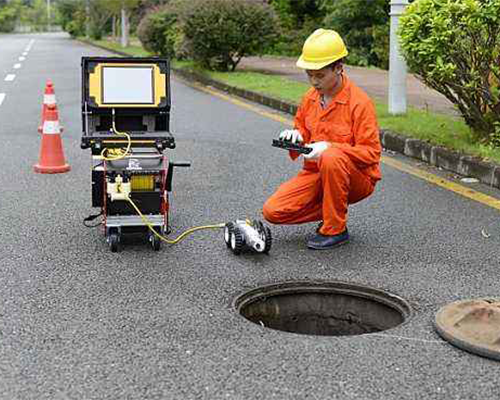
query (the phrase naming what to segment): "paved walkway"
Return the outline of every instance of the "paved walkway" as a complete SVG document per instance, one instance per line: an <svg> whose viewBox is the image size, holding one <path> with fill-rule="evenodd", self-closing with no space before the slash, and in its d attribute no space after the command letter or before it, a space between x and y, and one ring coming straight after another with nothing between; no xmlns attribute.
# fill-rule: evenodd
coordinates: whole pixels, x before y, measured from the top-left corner
<svg viewBox="0 0 500 400"><path fill-rule="evenodd" d="M408 74L407 82L408 104L421 109L453 115L457 113L454 108L452 103L447 100L443 95L427 87L413 75ZM303 82L307 82L307 78L304 72L295 66L296 58L286 57L275 57L266 56L262 57L248 57L243 59L237 68L248 70L258 71L282 75L295 80ZM348 75L355 83L366 91L372 98L387 102L388 92L388 71L375 68L367 68L351 66L346 66L345 68Z"/></svg>

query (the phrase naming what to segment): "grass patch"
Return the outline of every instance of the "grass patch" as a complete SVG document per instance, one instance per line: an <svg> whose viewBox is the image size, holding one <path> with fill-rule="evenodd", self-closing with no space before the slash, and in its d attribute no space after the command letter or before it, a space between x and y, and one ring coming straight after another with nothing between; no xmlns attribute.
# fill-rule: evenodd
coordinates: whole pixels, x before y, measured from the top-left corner
<svg viewBox="0 0 500 400"><path fill-rule="evenodd" d="M187 61L174 61L173 66L177 68L187 69L196 71L216 80L221 81L229 85L260 93L291 102L298 103L305 92L309 89L309 85L300 82L296 82L280 76L253 72L242 72L238 71L232 72L218 72L202 70L196 66L193 62Z"/></svg>
<svg viewBox="0 0 500 400"><path fill-rule="evenodd" d="M304 83L292 81L284 77L253 72L236 72L230 73L210 72L211 78L223 81L230 85L244 88L248 90L269 95L269 96L292 102L298 103L310 86Z"/></svg>
<svg viewBox="0 0 500 400"><path fill-rule="evenodd" d="M471 131L462 119L409 107L407 114L403 116L393 116L389 114L387 104L378 101L374 101L380 126L406 136L427 141L435 145L439 145L488 160L500 163L500 149L495 149L480 144L474 143ZM174 68L193 70L225 83L229 85L264 94L298 104L305 92L309 89L309 85L291 80L280 76L254 72L217 72L200 69L191 61L173 61ZM110 49L122 51L134 56L151 56L139 45L135 44L125 49L121 48L119 43L103 40L92 42Z"/></svg>
<svg viewBox="0 0 500 400"><path fill-rule="evenodd" d="M111 50L123 52L135 57L147 57L152 55L142 48L141 44L132 44L127 47L123 48L120 43L110 40L105 39L101 40L96 40L84 39L99 46L107 48Z"/></svg>

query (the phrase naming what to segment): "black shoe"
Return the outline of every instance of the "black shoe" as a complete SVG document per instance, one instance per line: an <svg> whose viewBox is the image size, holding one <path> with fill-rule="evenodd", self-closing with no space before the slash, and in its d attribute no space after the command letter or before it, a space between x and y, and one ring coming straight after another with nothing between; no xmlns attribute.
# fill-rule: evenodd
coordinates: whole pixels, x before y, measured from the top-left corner
<svg viewBox="0 0 500 400"><path fill-rule="evenodd" d="M325 236L318 233L318 234L308 241L307 246L309 248L317 250L323 250L330 249L339 245L347 243L349 239L349 235L347 229L345 231L339 234L331 236Z"/></svg>

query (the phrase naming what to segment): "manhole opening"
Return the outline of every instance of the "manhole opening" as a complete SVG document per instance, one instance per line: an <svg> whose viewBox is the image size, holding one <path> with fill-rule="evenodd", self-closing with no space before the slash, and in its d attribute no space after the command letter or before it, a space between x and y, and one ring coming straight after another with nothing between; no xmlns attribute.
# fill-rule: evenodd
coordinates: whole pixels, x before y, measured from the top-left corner
<svg viewBox="0 0 500 400"><path fill-rule="evenodd" d="M306 283L294 282L257 288L238 297L235 302L236 309L246 319L256 324L272 329L301 334L329 336L341 336L358 335L379 332L393 328L405 322L411 315L410 305L402 298L383 291L365 286L341 282L315 283Z"/></svg>

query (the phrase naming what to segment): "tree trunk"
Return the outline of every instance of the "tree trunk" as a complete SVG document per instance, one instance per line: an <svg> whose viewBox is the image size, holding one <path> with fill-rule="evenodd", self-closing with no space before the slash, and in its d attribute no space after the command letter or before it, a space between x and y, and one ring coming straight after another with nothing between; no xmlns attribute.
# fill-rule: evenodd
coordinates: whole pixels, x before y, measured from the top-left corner
<svg viewBox="0 0 500 400"><path fill-rule="evenodd" d="M87 38L91 37L90 36L90 5L89 1L91 0L86 0L85 5L85 16L86 14L85 21L85 33Z"/></svg>
<svg viewBox="0 0 500 400"><path fill-rule="evenodd" d="M117 17L114 15L112 18L112 33L113 41L116 41L117 39Z"/></svg>
<svg viewBox="0 0 500 400"><path fill-rule="evenodd" d="M121 33L121 44L122 48L124 48L128 46L129 42L129 29L128 14L126 9L122 7L121 14L121 28L122 26Z"/></svg>

